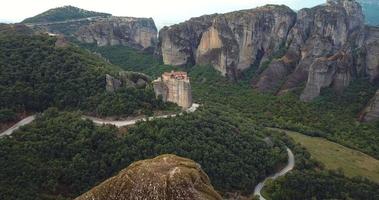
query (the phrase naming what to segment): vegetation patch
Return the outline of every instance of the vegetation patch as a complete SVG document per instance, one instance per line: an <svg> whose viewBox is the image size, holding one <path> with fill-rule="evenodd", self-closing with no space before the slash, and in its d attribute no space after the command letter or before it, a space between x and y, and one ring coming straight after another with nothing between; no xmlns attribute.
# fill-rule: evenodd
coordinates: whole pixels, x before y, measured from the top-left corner
<svg viewBox="0 0 379 200"><path fill-rule="evenodd" d="M245 193L250 193L258 182L284 163L287 155L284 146L280 143L274 141L272 145L268 145L263 139L263 129L238 116L224 115L227 110L221 111L210 107L205 109L173 118L155 120L137 124L122 134L118 134L118 130L112 126L95 126L91 121L81 119L81 113L59 112L55 109L49 109L41 115L31 124L21 128L10 137L0 139L0 185L0 199L71 199L86 191L136 161L155 157L162 154L174 154L192 159L200 164L211 180L216 189L222 192L229 191L241 191Z"/></svg>
<svg viewBox="0 0 379 200"><path fill-rule="evenodd" d="M348 148L336 143L327 140L322 138L316 137L312 137L301 134L296 132L290 131L284 131L296 142L300 144L305 147L307 151L309 151L312 157L313 158L321 162L325 167L325 169L332 170L341 170L347 176L352 178L358 176L367 178L375 182L379 183L379 160L358 151ZM284 130L276 129L279 131L283 131Z"/></svg>

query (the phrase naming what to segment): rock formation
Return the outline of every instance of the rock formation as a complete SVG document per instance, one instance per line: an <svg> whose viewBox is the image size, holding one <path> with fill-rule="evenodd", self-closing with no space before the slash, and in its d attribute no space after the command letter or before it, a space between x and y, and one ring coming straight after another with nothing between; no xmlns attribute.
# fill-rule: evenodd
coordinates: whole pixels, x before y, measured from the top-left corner
<svg viewBox="0 0 379 200"><path fill-rule="evenodd" d="M379 118L379 90L378 90L373 98L372 98L367 106L362 113L360 119L362 121L368 122L378 120Z"/></svg>
<svg viewBox="0 0 379 200"><path fill-rule="evenodd" d="M114 92L120 88L121 86L121 81L115 78L108 74L106 74L106 91L110 92Z"/></svg>
<svg viewBox="0 0 379 200"><path fill-rule="evenodd" d="M250 67L251 65L269 57L280 48L287 38L288 32L295 22L296 18L296 13L286 6L278 6L270 5L254 9L235 12L219 15L217 14L190 19L189 21L169 27L163 28L160 32L160 41L158 45L158 52L162 57L165 64L176 65L207 64L211 64L224 75L233 75Z"/></svg>
<svg viewBox="0 0 379 200"><path fill-rule="evenodd" d="M192 92L189 78L186 72L169 72L164 73L161 77L154 81L153 80L153 85L155 93L157 97L161 96L163 101L173 102L177 104L184 109L186 109L192 106Z"/></svg>
<svg viewBox="0 0 379 200"><path fill-rule="evenodd" d="M80 27L80 29L73 34L80 41L86 43L95 43L99 46L116 45L128 45L139 49L143 49L152 48L156 45L157 35L157 30L154 23L153 19L142 18L122 17L110 17L106 18L101 18L97 19L89 24L90 25Z"/></svg>
<svg viewBox="0 0 379 200"><path fill-rule="evenodd" d="M117 17L106 13L98 13L84 10L70 6L52 9L34 17L24 20L23 23L32 28L41 32L49 32L55 34L63 35L67 37L73 37L81 42L88 43L94 43L99 46L116 45L127 45L140 50L148 50L153 51L157 42L157 29L152 18ZM67 15L67 18L61 17Z"/></svg>
<svg viewBox="0 0 379 200"><path fill-rule="evenodd" d="M214 190L207 175L201 169L200 165L191 160L173 155L163 155L155 158L136 162L132 164L127 168L123 170L117 175L109 179L78 197L74 200L109 200L140 199L163 200L222 200L221 196Z"/></svg>
<svg viewBox="0 0 379 200"><path fill-rule="evenodd" d="M379 78L378 50L379 36L379 28L364 26L364 18L361 7L355 0L327 0L326 4L300 10L297 14L287 7L270 5L254 9L222 14L209 15L191 19L183 23L163 28L159 35L158 54L161 55L165 64L176 65L211 64L224 75L237 79L240 73L253 66L259 66L260 73L252 82L254 88L264 92L272 92L280 94L305 86L301 96L302 101L309 101L318 96L322 88L332 87L337 91L342 91L354 79L358 77L368 77L373 82Z"/></svg>
<svg viewBox="0 0 379 200"><path fill-rule="evenodd" d="M134 72L130 72L122 71L121 73L120 71L116 78L108 74L106 74L106 91L109 92L114 92L122 87L144 88L145 88L151 80L150 79L147 75L140 73Z"/></svg>

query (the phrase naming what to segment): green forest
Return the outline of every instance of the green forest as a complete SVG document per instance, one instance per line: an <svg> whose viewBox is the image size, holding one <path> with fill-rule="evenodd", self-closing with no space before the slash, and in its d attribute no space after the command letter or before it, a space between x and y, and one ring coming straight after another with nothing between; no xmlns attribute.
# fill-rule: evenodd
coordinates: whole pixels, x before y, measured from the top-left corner
<svg viewBox="0 0 379 200"><path fill-rule="evenodd" d="M101 16L102 17L108 17L112 15L106 13L102 13L84 10L76 7L70 6L62 6L64 7L60 7L52 9L51 9L45 12L30 18L28 18L22 21L22 23L38 23L53 22L69 20L78 19L84 18Z"/></svg>
<svg viewBox="0 0 379 200"><path fill-rule="evenodd" d="M153 55L122 46L102 47L81 44L58 48L55 44L56 38L45 35L35 35L23 27L17 27L18 32L0 26L0 123L14 121L20 112L41 112L35 122L0 140L0 199L72 199L113 175L133 162L166 153L187 157L201 164L219 192L239 192L250 194L258 182L282 166L287 160L285 145L292 148L296 157L296 171L271 183L266 189L268 199L285 199L377 199L379 185L360 178L349 179L339 172L326 171L320 164L310 158L309 154L286 136L268 131L264 127L275 127L295 131L312 136L319 136L379 158L379 122L363 123L357 121L359 113L378 88L364 79L357 79L340 95L329 89L322 90L322 95L309 104L298 100L299 91L280 96L259 93L250 88L249 79L233 82L222 76L210 66L195 66L188 69L162 65ZM121 70L144 72L154 78L171 69L188 70L191 81L194 101L202 106L197 112L173 118L153 120L120 130L112 126L95 126L91 121L81 119L83 112L99 116L127 116L139 114L151 115L154 110L165 110L175 107L155 98L152 88L124 88L112 94L105 91L105 73L114 75ZM93 55L90 51L96 52L102 56ZM249 71L248 77L255 74Z"/></svg>
<svg viewBox="0 0 379 200"><path fill-rule="evenodd" d="M225 111L222 115L237 117L241 119L249 119L251 124L259 125L261 127L276 127L300 132L307 135L323 137L349 147L366 153L378 159L379 155L379 122L362 123L357 120L360 112L378 88L378 85L373 85L363 78L355 80L342 94L338 94L329 89L324 89L320 97L309 103L299 101L300 90L281 96L276 96L256 92L250 86L249 81L255 73L248 71L243 80L236 82L232 82L226 78L220 76L218 72L209 66L196 66L182 69L189 72L193 93L194 101L201 103L203 107L211 107L217 110ZM324 198L340 198L369 199L378 195L377 184L359 178L353 179L346 178L341 172L332 172L324 170L322 166L309 159L305 159L300 156L296 158L304 162L297 163L297 169L292 176L289 175L272 184L269 189L272 199L278 199L282 193L288 193L284 198L293 199L297 194L293 192L296 185L285 187L287 183L291 182L304 186L300 192L299 199ZM157 60L152 63L151 59L147 59L150 63L142 69L133 68L154 76L161 69L166 69L170 66L161 66ZM127 55L120 59L116 59L106 53L101 53L112 62L114 61L122 68L131 69ZM143 67L144 57L142 53L134 53L133 57L138 59ZM127 48L117 47L112 47L112 52L125 52ZM336 184L336 188L319 187L315 186L330 183ZM365 189L366 193L357 193L352 192ZM96 52L106 52L103 48L99 47ZM316 194L325 192L325 196L317 196ZM307 182L302 176L313 180ZM303 149L300 155L306 154ZM308 185L316 187L306 187ZM338 190L343 187L343 190Z"/></svg>
<svg viewBox="0 0 379 200"><path fill-rule="evenodd" d="M74 45L70 45L67 47L57 47L55 44L57 38L44 35L35 35L26 31L22 33L19 31L7 30L5 26L0 33L0 109L10 109L16 112L40 112L52 106L62 109L75 110L80 110L102 116L125 115L132 115L149 110L149 111L166 109L166 104L155 98L152 87L148 87L144 89L129 88L118 91L114 94L105 93L105 73L114 74L121 70L117 66L107 63L101 58L89 52Z"/></svg>
<svg viewBox="0 0 379 200"><path fill-rule="evenodd" d="M379 142L378 133L379 123L361 123L357 121L359 113L373 95L378 87L378 85L373 85L364 79L355 80L341 95L335 93L329 89L322 90L322 95L310 103L305 103L298 100L299 90L284 96L274 96L267 94L261 94L251 89L249 82L251 74L246 78L238 82L232 82L227 79L222 77L211 66L196 66L192 68L181 68L180 70L190 71L195 102L196 101L207 104L214 104L218 106L227 106L237 110L234 112L242 112L247 117L252 118L259 124L264 124L271 127L278 127L301 132L308 135L325 137L325 138L362 151L379 158L379 149L374 141ZM156 76L162 71L176 69L169 66L163 66L151 56L144 57L144 53L134 51L130 54L131 48L118 46L112 47L95 47L88 48L99 53L122 68L144 72L152 76ZM129 66L143 66L140 68L133 68ZM110 54L114 55L121 54L126 56L111 56Z"/></svg>
<svg viewBox="0 0 379 200"><path fill-rule="evenodd" d="M263 141L264 130L237 115L231 116L211 107L193 113L167 119L159 119L138 124L126 131L120 131L112 126L95 126L91 121L81 119L81 113L60 112L55 108L51 108L38 116L36 121L14 133L11 137L0 139L0 185L0 199L69 199L75 197L91 188L105 179L110 177L133 162L163 154L169 153L190 158L199 163L212 180L212 184L220 191L241 191L250 194L259 180L271 173L287 159L283 144L279 141L274 140L270 145Z"/></svg>

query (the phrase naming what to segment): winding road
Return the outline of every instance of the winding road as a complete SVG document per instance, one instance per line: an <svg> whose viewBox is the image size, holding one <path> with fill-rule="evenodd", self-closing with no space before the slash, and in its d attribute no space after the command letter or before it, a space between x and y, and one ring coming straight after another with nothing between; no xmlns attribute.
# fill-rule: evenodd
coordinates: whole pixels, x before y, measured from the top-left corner
<svg viewBox="0 0 379 200"><path fill-rule="evenodd" d="M11 135L14 131L18 129L22 126L26 125L30 123L35 120L35 115L34 115L27 117L23 119L14 125L10 128L1 133L0 134L0 138L5 136L7 135Z"/></svg>
<svg viewBox="0 0 379 200"><path fill-rule="evenodd" d="M267 181L267 180L272 179L274 180L281 176L283 176L289 172L293 169L295 165L295 161L294 156L292 152L289 148L287 148L288 158L288 162L287 166L278 172L272 175L271 175L257 185L254 190L254 197L255 195L259 196L259 199L261 200L265 200L265 199L261 194L261 192Z"/></svg>
<svg viewBox="0 0 379 200"><path fill-rule="evenodd" d="M106 120L98 118L87 116L83 116L83 119L88 119L92 121L96 124L103 125L107 124L114 125L117 127L120 127L133 125L141 121L145 121L148 119L144 118L140 118L125 120L118 121L116 120ZM174 117L178 115L182 115L184 113L180 113L178 114L164 115L149 117L148 120L158 119L159 118L163 118ZM184 112L191 113L196 111L199 106L199 104L195 104L194 102L191 107L184 111Z"/></svg>
<svg viewBox="0 0 379 200"><path fill-rule="evenodd" d="M288 158L288 162L287 166L278 172L268 177L257 185L254 190L254 195L258 195L260 200L265 200L265 198L261 195L261 191L265 185L266 181L270 179L275 179L286 174L294 168L295 162L294 156L291 150L287 147ZM92 121L96 124L102 125L109 124L114 125L118 127L128 126L133 125L140 121L146 121L146 118L141 118L126 120L119 121L113 120L106 120L98 118L87 116L83 116L82 119L88 119ZM4 132L0 133L0 138L11 134L22 126L26 125L30 123L35 120L35 115L27 117L20 121ZM148 120L151 120L159 118L165 118L178 116L184 114L183 113L168 115L164 115L152 117L149 117ZM188 113L195 112L198 108L200 104L193 104L190 108L184 111Z"/></svg>
<svg viewBox="0 0 379 200"><path fill-rule="evenodd" d="M113 121L87 116L83 116L83 119L89 119L95 123L100 125L109 124L114 125L118 127L127 126L133 125L140 121L146 121L146 118L139 118L127 120L119 121ZM17 123L10 128L0 134L0 138L11 134L22 126L26 125L30 123L35 120L35 115L34 115L27 117ZM165 115L150 117L147 119L151 120L159 118L163 118L174 117L178 115L182 115L184 113L178 113L180 114ZM184 111L184 112L191 113L196 111L200 105L193 103L191 107Z"/></svg>

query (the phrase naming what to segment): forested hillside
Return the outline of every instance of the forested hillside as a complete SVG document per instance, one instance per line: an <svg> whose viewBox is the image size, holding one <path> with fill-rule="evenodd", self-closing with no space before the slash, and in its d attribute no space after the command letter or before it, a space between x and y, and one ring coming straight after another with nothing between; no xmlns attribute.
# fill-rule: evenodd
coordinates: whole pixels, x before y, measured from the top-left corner
<svg viewBox="0 0 379 200"><path fill-rule="evenodd" d="M37 35L25 27L21 26L5 26L0 29L0 109L11 109L17 112L39 112L51 106L57 107L61 109L80 109L100 115L129 115L136 114L142 110L150 110L163 109L165 104L156 99L151 86L144 89L129 88L126 90L121 90L113 95L107 94L105 90L105 73L114 74L120 69L106 62L101 58L90 53L82 49L68 43L63 47L57 46L57 38L46 35ZM107 106L107 110L96 110L95 108L103 104ZM104 101L114 102L111 105Z"/></svg>
<svg viewBox="0 0 379 200"><path fill-rule="evenodd" d="M105 179L110 177L133 162L167 153L174 154L196 160L209 176L217 190L224 192L242 191L247 194L251 193L255 185L264 177L271 173L287 159L285 150L281 143L275 140L269 143L264 142L264 132L262 128L254 125L247 119L241 118L237 113L227 116L228 110L220 111L212 107L208 107L191 114L186 114L175 118L161 119L144 123L140 123L125 132L110 126L96 126L88 120L82 120L80 113L62 113L54 109L49 109L38 117L36 121L16 132L12 136L0 140L0 199L70 199L88 190Z"/></svg>
<svg viewBox="0 0 379 200"><path fill-rule="evenodd" d="M224 105L234 109L234 112L239 112L244 114L248 118L252 118L258 124L264 124L265 126L278 127L294 130L306 134L314 136L320 136L347 146L367 153L379 159L379 147L375 144L379 143L379 122L365 123L361 123L357 121L360 111L364 108L379 86L371 83L367 80L362 78L355 81L341 94L336 93L331 89L325 89L321 92L321 96L309 103L305 103L298 100L298 97L302 88L286 95L282 96L275 96L267 94L263 94L253 90L249 85L251 78L254 78L255 74L254 70L249 71L242 75L246 77L237 82L232 82L223 77L209 66L196 66L190 69L160 65L160 62L150 55L144 54L126 47L114 46L116 47L101 47L85 46L93 51L101 54L111 62L116 64L125 69L131 69L143 72L153 76L159 75L161 71L175 69L186 70L190 72L191 82L193 89L193 96L195 102L220 106L220 110ZM142 66L135 68L130 66Z"/></svg>
<svg viewBox="0 0 379 200"><path fill-rule="evenodd" d="M22 23L42 23L53 22L78 19L92 17L104 17L111 16L111 15L106 13L102 13L84 10L76 7L70 6L63 6L65 7L60 7L52 9L30 18L28 18L22 21Z"/></svg>
<svg viewBox="0 0 379 200"><path fill-rule="evenodd" d="M247 72L241 81L233 82L221 77L219 73L209 66L196 66L190 69L184 68L179 69L188 71L191 79L194 101L218 110L224 110L221 115L239 119L249 119L251 124L267 127L277 127L300 132L307 135L323 137L341 144L366 153L379 159L379 150L377 145L379 141L379 122L362 123L357 120L360 113L379 86L374 84L370 84L368 80L362 79L356 80L342 93L336 93L329 89L323 90L320 97L309 103L305 103L298 100L301 88L283 96L275 96L254 91L249 84L251 79L255 74L254 70ZM300 185L309 183L304 179L300 179L301 175L309 178L320 175L320 179L314 179L308 184L334 183L339 187L345 187L349 189L333 193L339 189L331 188L313 187L303 188L302 193L309 194L309 198L313 197L315 193L326 193L325 196L329 198L353 197L357 199L363 199L376 193L377 184L358 180L348 179L343 175L333 172L319 171L319 167L309 166L306 172L301 170L294 175L281 179L276 186L271 186L270 191L273 199L281 199L274 196L283 192L290 192L286 198L290 199L296 196L290 187L286 188L281 188L292 181ZM132 69L131 66L144 66L133 70L145 72L151 75L157 75L162 70L169 70L174 67L160 65L158 60L153 60L154 58L123 47L87 47L96 52L100 53L110 61L126 69ZM346 190L359 190L361 186L367 189L367 193L352 193ZM133 61L141 65L132 65ZM116 55L127 55L121 57Z"/></svg>

